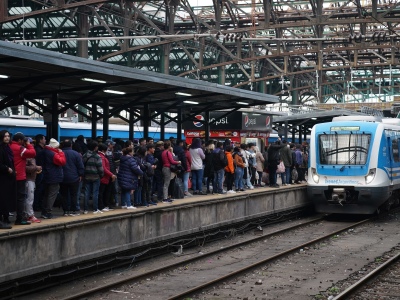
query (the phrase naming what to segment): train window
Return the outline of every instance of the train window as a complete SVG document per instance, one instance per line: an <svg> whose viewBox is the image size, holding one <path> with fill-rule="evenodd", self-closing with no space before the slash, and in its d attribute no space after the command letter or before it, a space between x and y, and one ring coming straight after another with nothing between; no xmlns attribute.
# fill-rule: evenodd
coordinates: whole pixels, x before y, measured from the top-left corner
<svg viewBox="0 0 400 300"><path fill-rule="evenodd" d="M400 160L399 154L399 150L398 146L399 144L398 139L392 139L392 150L393 158L395 162L399 162Z"/></svg>
<svg viewBox="0 0 400 300"><path fill-rule="evenodd" d="M336 133L332 134L324 134L319 135L319 164L336 165L362 165L366 164L371 138L371 134L339 134Z"/></svg>

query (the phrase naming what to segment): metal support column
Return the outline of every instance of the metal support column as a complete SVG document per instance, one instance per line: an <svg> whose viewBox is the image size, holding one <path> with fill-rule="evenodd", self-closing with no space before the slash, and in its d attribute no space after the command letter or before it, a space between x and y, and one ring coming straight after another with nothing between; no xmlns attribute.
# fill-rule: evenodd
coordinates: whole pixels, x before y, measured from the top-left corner
<svg viewBox="0 0 400 300"><path fill-rule="evenodd" d="M163 111L160 115L160 141L164 141L165 139L165 116Z"/></svg>
<svg viewBox="0 0 400 300"><path fill-rule="evenodd" d="M103 144L109 137L109 101L108 99L103 102L104 103L103 110Z"/></svg>
<svg viewBox="0 0 400 300"><path fill-rule="evenodd" d="M97 106L96 104L92 104L91 119L91 137L94 141L96 139L97 131Z"/></svg>
<svg viewBox="0 0 400 300"><path fill-rule="evenodd" d="M204 122L205 128L204 126L205 130L205 139L207 142L210 138L210 123L209 125L210 117L210 111L206 111L205 114L205 124Z"/></svg>
<svg viewBox="0 0 400 300"><path fill-rule="evenodd" d="M182 108L178 108L177 115L177 137L176 135L177 140L181 140L182 136Z"/></svg>
<svg viewBox="0 0 400 300"><path fill-rule="evenodd" d="M52 96L51 101L52 99L51 108L51 113L52 117L51 124L51 133L50 137L55 139L58 140L59 140L58 120L58 96L55 92Z"/></svg>
<svg viewBox="0 0 400 300"><path fill-rule="evenodd" d="M129 128L129 132L128 139L132 141L133 141L134 137L134 119L133 108L131 108L129 112L129 125L128 123Z"/></svg>
<svg viewBox="0 0 400 300"><path fill-rule="evenodd" d="M143 122L142 127L143 125L143 136L144 138L148 138L149 136L149 127L151 126L151 122L150 115L149 106L148 104L144 104L144 112L142 122Z"/></svg>

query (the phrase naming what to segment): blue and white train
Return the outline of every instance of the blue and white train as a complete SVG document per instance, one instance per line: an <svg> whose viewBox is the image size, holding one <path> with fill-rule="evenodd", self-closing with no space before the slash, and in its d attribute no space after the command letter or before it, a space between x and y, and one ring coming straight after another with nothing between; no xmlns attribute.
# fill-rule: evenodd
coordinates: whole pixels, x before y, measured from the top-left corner
<svg viewBox="0 0 400 300"><path fill-rule="evenodd" d="M38 134L46 135L46 126L42 120L36 120L5 117L7 118L0 118L0 130L7 130L11 133L22 132L26 136L33 137ZM60 140L67 138L75 138L80 135L82 135L87 138L91 138L91 124L89 123L78 122L78 123L59 121L59 132ZM128 125L110 124L109 127L109 137L113 139L117 139L128 140L129 130ZM149 127L149 137L152 137L156 141L160 139L160 127ZM175 137L177 132L176 128L165 128L165 140L172 136ZM143 137L143 128L135 125L134 130L134 138L138 139ZM97 124L97 129L96 136L103 136L103 124ZM180 138L184 138L183 134Z"/></svg>
<svg viewBox="0 0 400 300"><path fill-rule="evenodd" d="M388 208L394 204L398 204L400 193L400 157L399 153L400 141L400 120L368 116L344 116L333 118L332 122L318 124L314 126L311 133L308 175L308 195L313 202L317 212L328 213L359 214L371 214L383 208Z"/></svg>

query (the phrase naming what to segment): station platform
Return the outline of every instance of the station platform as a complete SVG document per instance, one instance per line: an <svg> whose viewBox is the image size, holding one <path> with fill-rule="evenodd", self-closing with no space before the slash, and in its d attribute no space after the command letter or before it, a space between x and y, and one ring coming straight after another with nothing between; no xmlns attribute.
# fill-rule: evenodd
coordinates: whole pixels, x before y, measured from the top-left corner
<svg viewBox="0 0 400 300"><path fill-rule="evenodd" d="M0 283L44 272L88 260L132 249L141 246L218 227L269 215L292 209L308 206L312 202L307 198L306 183L276 188L262 187L234 194L194 196L176 200L172 203L160 203L156 206L141 207L134 210L118 209L100 214L89 213L85 215L64 217L61 209L55 207L52 213L56 218L29 225L13 225L13 229L0 231L0 240L2 252L2 271L0 275Z"/></svg>

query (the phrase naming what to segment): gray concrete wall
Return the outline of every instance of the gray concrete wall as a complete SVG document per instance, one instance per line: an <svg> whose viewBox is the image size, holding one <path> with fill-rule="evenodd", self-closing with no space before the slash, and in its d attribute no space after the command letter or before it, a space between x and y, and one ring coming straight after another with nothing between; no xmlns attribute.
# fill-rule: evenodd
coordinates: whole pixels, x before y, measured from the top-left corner
<svg viewBox="0 0 400 300"><path fill-rule="evenodd" d="M163 204L155 207L138 209L134 211L118 210L102 215L87 215L74 218L65 218L61 217L50 221L46 220L36 226L25 226L5 232L0 232L0 245L2 261L0 276L0 282L6 281L49 270L86 260L95 258L159 241L246 220L264 216L286 210L305 206L311 204L307 197L306 187L302 186L288 188L255 190L250 193L242 193L230 196L209 196L202 199L195 197L188 199L177 200L172 204Z"/></svg>

